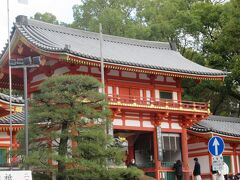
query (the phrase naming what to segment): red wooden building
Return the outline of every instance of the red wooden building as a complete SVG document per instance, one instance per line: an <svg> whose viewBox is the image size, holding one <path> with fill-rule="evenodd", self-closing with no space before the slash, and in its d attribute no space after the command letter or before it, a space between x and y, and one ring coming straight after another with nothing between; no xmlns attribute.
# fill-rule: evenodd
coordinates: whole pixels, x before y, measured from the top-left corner
<svg viewBox="0 0 240 180"><path fill-rule="evenodd" d="M209 139L213 136L221 136L225 143L225 149L222 155L225 163L226 162L229 168L231 174L236 174L240 172L240 132L239 134L240 126L240 118L229 117L215 116L210 116L205 120L199 122L188 129L188 148L189 164L192 169L193 165L193 158L198 156L199 161L202 165L202 176L206 179L211 179L210 168L212 164L212 158L208 150L208 143Z"/></svg>
<svg viewBox="0 0 240 180"><path fill-rule="evenodd" d="M10 129L8 116L10 111L9 106L9 96L8 96L4 94L0 93L0 166L6 166L9 161L7 157L7 152L9 151L10 143ZM24 104L23 105L23 100L20 98L14 98L13 96L12 101L12 112L14 115L12 116L12 120L13 126L12 124L13 140L13 148L17 148L18 147L16 139L16 135L17 133L23 126L22 122L24 122L22 116L18 116L21 114Z"/></svg>
<svg viewBox="0 0 240 180"><path fill-rule="evenodd" d="M190 126L208 117L210 113L208 102L197 102L183 101L182 96L183 90L181 86L182 79L209 80L223 80L227 73L222 71L208 68L197 64L185 58L175 49L174 44L163 42L156 42L132 39L107 35L103 35L103 50L105 82L106 92L112 113L113 130L114 136L125 137L128 141L127 160L135 158L138 166L143 169L147 174L155 176L157 179L162 178L169 179L172 175L172 163L179 159L183 161L185 179L189 179L189 174L191 174L191 170L188 153L194 142L198 143L198 139L198 129ZM31 56L40 56L44 65L37 68L28 69L28 87L29 97L38 90L39 84L52 75L77 74L92 75L101 81L100 68L100 57L99 34L91 32L83 31L50 24L26 18L25 16L18 16L14 25L11 37L11 57L16 59ZM8 87L8 51L7 46L0 57L1 75L0 87ZM23 73L21 69L12 69L13 89L23 89ZM193 147L191 155L202 155L197 152L195 154ZM187 130L189 128L190 137L188 137Z"/></svg>

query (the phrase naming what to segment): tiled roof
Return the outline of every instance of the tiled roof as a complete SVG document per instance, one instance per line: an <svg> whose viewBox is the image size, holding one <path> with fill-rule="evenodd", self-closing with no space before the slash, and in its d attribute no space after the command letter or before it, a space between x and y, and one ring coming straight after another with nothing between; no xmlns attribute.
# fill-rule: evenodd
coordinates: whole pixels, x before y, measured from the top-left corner
<svg viewBox="0 0 240 180"><path fill-rule="evenodd" d="M23 105L24 104L24 100L21 98L12 97L12 101L13 105ZM0 102L2 102L8 104L10 100L10 97L8 95L1 93L0 94Z"/></svg>
<svg viewBox="0 0 240 180"><path fill-rule="evenodd" d="M190 130L198 132L212 132L230 136L240 137L240 118L229 117L217 116L209 116L207 119L203 120L196 124L195 124L190 128L188 129Z"/></svg>
<svg viewBox="0 0 240 180"><path fill-rule="evenodd" d="M171 72L201 76L219 77L223 77L227 75L227 73L222 71L201 66L185 58L178 52L172 49L170 44L166 42L159 42L140 40L107 35L103 35L104 42L103 45L103 55L105 63L114 64L126 65L128 66L139 67L167 72ZM32 19L28 19L24 16L18 16L13 32L18 31L32 44L43 50L53 52L68 53L73 55L98 61L100 60L99 35L100 34L91 32L74 29L38 21Z"/></svg>
<svg viewBox="0 0 240 180"><path fill-rule="evenodd" d="M18 112L20 113L16 113L12 114L12 124L24 124L24 112ZM0 124L10 124L10 115L3 117L0 118Z"/></svg>

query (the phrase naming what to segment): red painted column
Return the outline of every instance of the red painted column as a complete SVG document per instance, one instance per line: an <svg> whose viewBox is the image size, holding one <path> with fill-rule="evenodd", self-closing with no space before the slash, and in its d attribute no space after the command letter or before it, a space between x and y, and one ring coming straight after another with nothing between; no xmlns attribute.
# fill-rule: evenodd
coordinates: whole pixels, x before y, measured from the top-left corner
<svg viewBox="0 0 240 180"><path fill-rule="evenodd" d="M235 175L238 171L237 160L237 154L236 147L237 149L237 144L234 144L232 145L233 149L233 155L234 161L234 165Z"/></svg>
<svg viewBox="0 0 240 180"><path fill-rule="evenodd" d="M16 132L14 130L12 133L12 139L13 149L17 149L17 145Z"/></svg>
<svg viewBox="0 0 240 180"><path fill-rule="evenodd" d="M182 132L181 138L182 148L182 154L183 168L185 172L184 175L184 180L190 180L190 172L188 162L188 151L187 136L187 131L185 127L183 127Z"/></svg>
<svg viewBox="0 0 240 180"><path fill-rule="evenodd" d="M209 156L209 172L211 180L215 180L213 178L212 172L211 174L212 161L212 156L209 152L208 158Z"/></svg>
<svg viewBox="0 0 240 180"><path fill-rule="evenodd" d="M155 172L156 180L160 180L160 172L159 174L160 166L160 161L158 159L158 151L157 138L156 129L155 127L153 134L154 151L154 156L155 168Z"/></svg>
<svg viewBox="0 0 240 180"><path fill-rule="evenodd" d="M127 138L128 142L128 153L127 162L125 163L129 164L130 163L133 158L134 160L134 139L133 141L134 137L135 136L131 136Z"/></svg>

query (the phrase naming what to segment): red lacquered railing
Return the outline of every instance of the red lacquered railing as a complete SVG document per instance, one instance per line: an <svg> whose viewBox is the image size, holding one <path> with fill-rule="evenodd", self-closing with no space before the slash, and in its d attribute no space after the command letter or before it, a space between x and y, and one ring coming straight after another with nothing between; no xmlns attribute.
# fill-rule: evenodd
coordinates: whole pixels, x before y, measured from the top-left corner
<svg viewBox="0 0 240 180"><path fill-rule="evenodd" d="M176 100L162 99L152 98L148 98L136 96L118 96L108 95L108 100L110 103L118 103L128 105L140 105L152 107L172 108L187 110L195 110L208 111L208 103L204 102L183 101Z"/></svg>

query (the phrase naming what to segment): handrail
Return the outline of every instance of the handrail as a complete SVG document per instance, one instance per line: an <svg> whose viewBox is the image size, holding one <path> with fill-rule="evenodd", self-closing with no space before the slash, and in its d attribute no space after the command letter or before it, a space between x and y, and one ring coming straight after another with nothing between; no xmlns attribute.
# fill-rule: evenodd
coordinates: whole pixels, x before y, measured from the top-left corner
<svg viewBox="0 0 240 180"><path fill-rule="evenodd" d="M147 105L151 106L152 105L162 107L178 108L187 109L206 110L208 110L208 103L206 102L200 102L186 101L174 100L155 98L151 98L136 96L127 96L123 95L118 96L114 96L110 94L108 94L108 98L109 102L118 102L128 104Z"/></svg>

